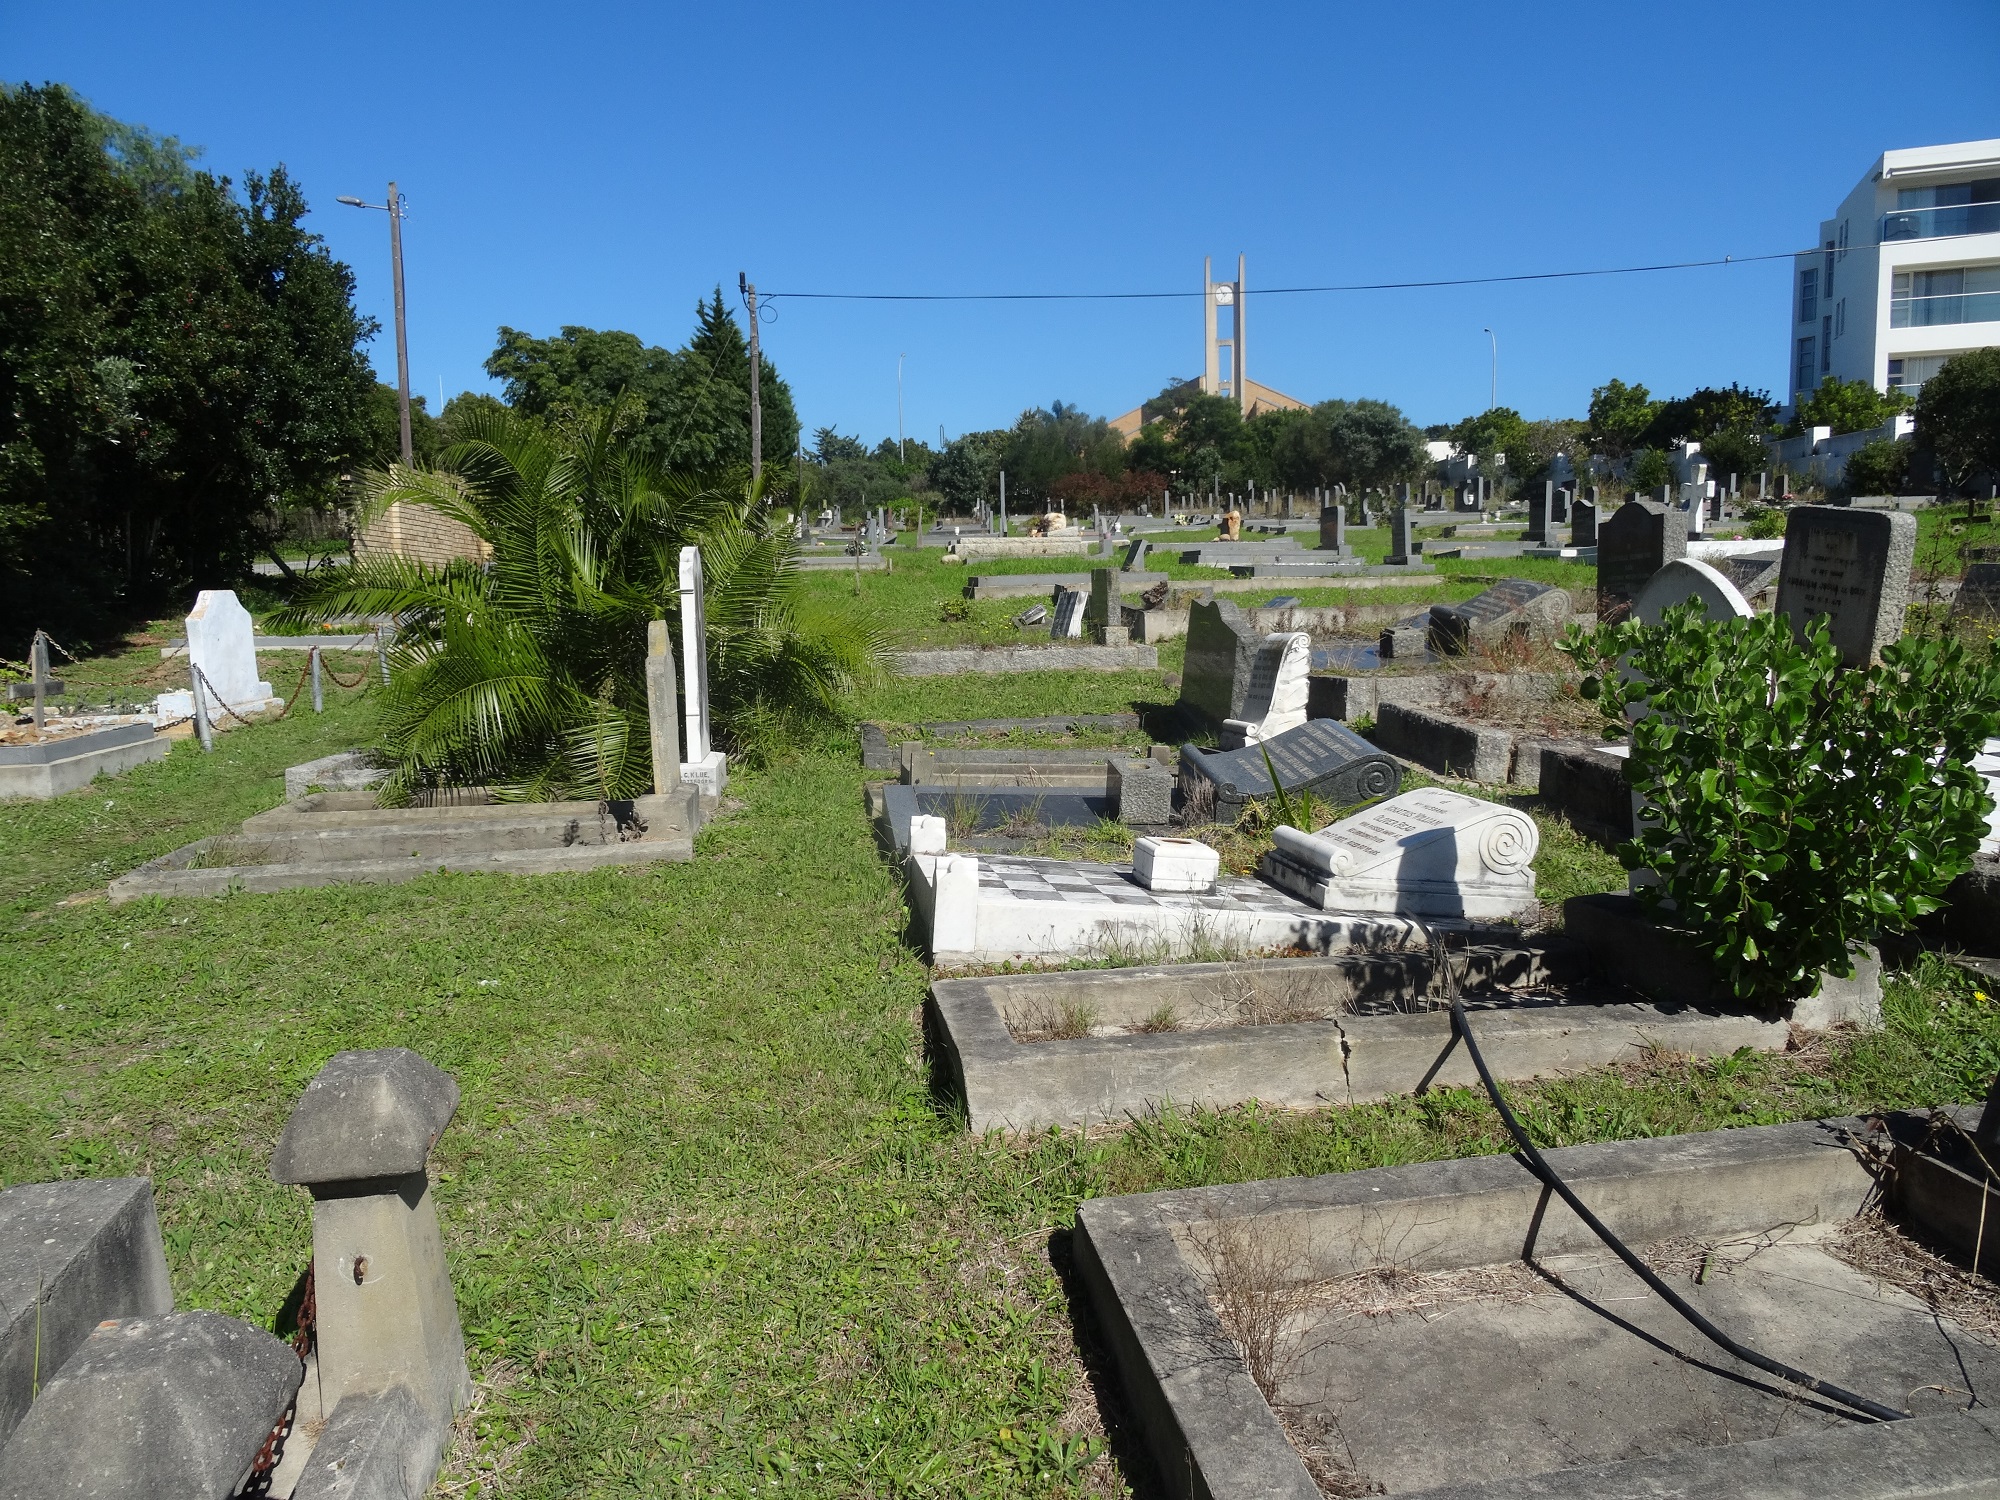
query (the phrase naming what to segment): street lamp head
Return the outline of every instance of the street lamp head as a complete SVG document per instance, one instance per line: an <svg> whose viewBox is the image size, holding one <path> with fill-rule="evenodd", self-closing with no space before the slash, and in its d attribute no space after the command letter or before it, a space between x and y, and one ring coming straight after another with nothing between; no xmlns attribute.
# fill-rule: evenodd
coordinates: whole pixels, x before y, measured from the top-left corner
<svg viewBox="0 0 2000 1500"><path fill-rule="evenodd" d="M337 196L336 202L350 206L364 207L368 206L363 199L353 196L344 196Z"/></svg>

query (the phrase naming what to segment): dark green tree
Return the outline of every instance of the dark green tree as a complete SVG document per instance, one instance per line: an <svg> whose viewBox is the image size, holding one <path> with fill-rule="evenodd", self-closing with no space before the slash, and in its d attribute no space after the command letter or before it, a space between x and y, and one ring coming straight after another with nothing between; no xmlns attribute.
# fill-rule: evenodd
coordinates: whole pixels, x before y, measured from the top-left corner
<svg viewBox="0 0 2000 1500"><path fill-rule="evenodd" d="M1879 439L1865 445L1849 456L1844 468L1840 489L1850 495L1896 495L1902 493L1909 469L1912 444L1910 440Z"/></svg>
<svg viewBox="0 0 2000 1500"><path fill-rule="evenodd" d="M1901 391L1881 392L1866 380L1843 381L1829 374L1808 398L1799 403L1793 430L1799 432L1817 426L1829 426L1835 435L1866 430L1884 424L1896 413L1911 406L1911 399Z"/></svg>
<svg viewBox="0 0 2000 1500"><path fill-rule="evenodd" d="M951 441L930 460L926 476L929 484L952 510L969 514L979 501L996 502L1000 459L1009 435L1005 430L984 430L965 433Z"/></svg>
<svg viewBox="0 0 2000 1500"><path fill-rule="evenodd" d="M2000 479L2000 348L1988 348L1953 356L1922 388L1916 402L1915 430L1918 441L1933 454L1948 494L1966 492L1975 481Z"/></svg>
<svg viewBox="0 0 2000 1500"><path fill-rule="evenodd" d="M1268 457L1267 467L1256 478L1297 489L1343 484L1352 489L1382 486L1417 474L1429 460L1422 435L1394 405L1374 400L1331 400L1303 410L1264 413L1254 417L1246 426Z"/></svg>
<svg viewBox="0 0 2000 1500"><path fill-rule="evenodd" d="M1640 446L1657 413L1659 403L1652 401L1648 389L1642 384L1628 385L1615 378L1593 390L1588 409L1587 440L1591 452L1613 460L1625 458Z"/></svg>

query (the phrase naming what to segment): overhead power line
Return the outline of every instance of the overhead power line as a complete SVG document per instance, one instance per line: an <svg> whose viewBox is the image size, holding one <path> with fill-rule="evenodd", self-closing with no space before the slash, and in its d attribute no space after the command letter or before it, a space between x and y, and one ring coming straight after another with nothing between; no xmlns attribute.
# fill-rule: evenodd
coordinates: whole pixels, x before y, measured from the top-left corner
<svg viewBox="0 0 2000 1500"><path fill-rule="evenodd" d="M1816 252L1807 250L1644 265L1422 280L1245 289L1245 296L1326 294L1486 285L1639 274L1793 259L1798 255ZM763 299L900 301L904 302L1142 300L1200 298L1206 294L1199 290L1098 292L871 293L790 291L763 291Z"/></svg>

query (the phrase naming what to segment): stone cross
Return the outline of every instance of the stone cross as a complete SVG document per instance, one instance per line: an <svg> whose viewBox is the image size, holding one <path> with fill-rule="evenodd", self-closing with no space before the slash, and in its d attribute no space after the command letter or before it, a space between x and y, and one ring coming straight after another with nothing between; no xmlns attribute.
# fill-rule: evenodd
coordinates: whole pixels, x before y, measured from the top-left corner
<svg viewBox="0 0 2000 1500"><path fill-rule="evenodd" d="M644 669L647 698L654 795L665 795L681 785L681 759L677 715L677 688L670 636L666 620L654 620L648 624L647 651Z"/></svg>
<svg viewBox="0 0 2000 1500"><path fill-rule="evenodd" d="M1802 640L1811 621L1824 616L1844 665L1864 668L1878 657L1882 646L1901 638L1916 540L1916 518L1902 511L1862 511L1844 507L1796 506L1788 514L1775 611L1789 619Z"/></svg>
<svg viewBox="0 0 2000 1500"><path fill-rule="evenodd" d="M419 1491L429 1482L450 1436L453 1417L472 1395L459 1319L426 1168L427 1158L455 1111L460 1093L455 1081L413 1051L395 1048L336 1054L309 1084L284 1129L270 1163L275 1182L307 1186L313 1195L313 1260L320 1392L329 1434L373 1408L387 1412L398 1406L404 1421L404 1472L422 1471Z"/></svg>

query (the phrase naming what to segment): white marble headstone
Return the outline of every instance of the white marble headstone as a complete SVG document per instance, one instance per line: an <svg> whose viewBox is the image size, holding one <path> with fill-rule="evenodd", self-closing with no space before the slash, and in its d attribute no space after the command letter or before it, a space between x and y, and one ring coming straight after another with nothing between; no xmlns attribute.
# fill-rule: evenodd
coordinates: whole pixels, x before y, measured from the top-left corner
<svg viewBox="0 0 2000 1500"><path fill-rule="evenodd" d="M239 712L270 706L274 699L271 684L259 678L254 646L254 621L232 590L201 591L192 612L185 618L189 658L208 686L228 707Z"/></svg>
<svg viewBox="0 0 2000 1500"><path fill-rule="evenodd" d="M1304 724L1307 720L1312 647L1310 634L1303 632L1269 634L1256 650L1241 719L1225 719L1220 739L1225 750L1268 739Z"/></svg>
<svg viewBox="0 0 2000 1500"><path fill-rule="evenodd" d="M1260 867L1265 878L1328 910L1393 913L1412 916L1505 919L1521 915L1536 904L1534 860L1540 833L1532 818L1514 808L1438 788L1425 788L1400 795L1311 834L1283 826L1275 830L1276 849Z"/></svg>
<svg viewBox="0 0 2000 1500"><path fill-rule="evenodd" d="M684 665L683 678L686 742L681 770L681 781L694 783L704 797L719 798L726 782L726 760L722 753L712 748L706 659L705 584L702 560L698 547L682 547L679 558L679 597Z"/></svg>
<svg viewBox="0 0 2000 1500"><path fill-rule="evenodd" d="M1651 577L1633 601L1631 617L1649 626L1658 626L1667 609L1691 599L1702 601L1708 621L1751 617L1754 611L1734 584L1716 568L1698 559L1682 558L1669 562Z"/></svg>

